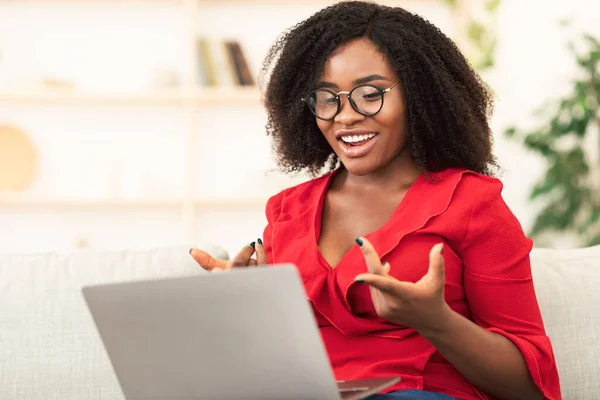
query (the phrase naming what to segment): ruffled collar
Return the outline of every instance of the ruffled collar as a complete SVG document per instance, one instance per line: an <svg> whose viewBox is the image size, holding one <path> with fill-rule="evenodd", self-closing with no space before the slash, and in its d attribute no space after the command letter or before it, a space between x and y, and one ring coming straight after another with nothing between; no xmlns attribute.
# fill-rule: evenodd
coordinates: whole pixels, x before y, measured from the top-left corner
<svg viewBox="0 0 600 400"><path fill-rule="evenodd" d="M321 221L326 193L337 170L321 177L287 191L282 209L288 209L286 221L274 229L273 250L276 261L283 263L292 262L298 265L308 296L316 310L341 331L347 334L363 334L367 332L396 330L394 337L405 336L406 332L400 334L398 330L408 331L405 327L395 326L384 321L376 321L359 318L352 314L347 298L348 289L354 284L354 276L367 271L366 264L358 246L353 246L343 257L334 269L326 261L319 250L318 243L321 227ZM449 206L456 188L465 173L475 173L462 169L448 169L440 172L420 175L407 192L405 196L386 223L378 229L364 236L371 242L382 259L397 247L400 242L409 234L422 228L433 218L443 213Z"/></svg>

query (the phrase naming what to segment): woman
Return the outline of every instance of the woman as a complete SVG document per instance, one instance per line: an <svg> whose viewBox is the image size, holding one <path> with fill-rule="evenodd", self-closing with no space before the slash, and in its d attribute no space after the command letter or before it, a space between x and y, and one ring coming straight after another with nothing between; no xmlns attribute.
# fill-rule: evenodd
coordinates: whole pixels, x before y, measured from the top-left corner
<svg viewBox="0 0 600 400"><path fill-rule="evenodd" d="M216 260L196 249L191 255L207 270L270 263L295 263L299 269L337 379L401 375L401 383L375 398L490 399L561 399L559 380L550 341L545 332L532 282L529 257L532 244L501 197L502 184L492 176L497 166L492 151L492 134L487 120L491 105L490 95L454 44L435 27L409 11L362 2L346 2L326 8L284 34L272 48L263 66L268 79L265 89L265 103L269 118L267 128L274 140L278 161L284 170L318 173L329 166L329 171L314 180L285 190L269 199L266 209L268 224L261 239L244 248L231 262Z"/></svg>

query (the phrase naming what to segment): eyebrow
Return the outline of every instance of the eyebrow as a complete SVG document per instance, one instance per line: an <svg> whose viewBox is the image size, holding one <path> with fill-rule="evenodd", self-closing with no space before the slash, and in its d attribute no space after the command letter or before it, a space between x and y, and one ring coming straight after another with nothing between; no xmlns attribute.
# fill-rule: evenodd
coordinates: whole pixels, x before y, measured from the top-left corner
<svg viewBox="0 0 600 400"><path fill-rule="evenodd" d="M356 79L353 83L356 85L367 83L372 81L381 80L391 81L391 79L385 77L377 74L373 74L368 76ZM324 81L322 81L318 83L317 87L322 88L338 88L338 87L335 83Z"/></svg>

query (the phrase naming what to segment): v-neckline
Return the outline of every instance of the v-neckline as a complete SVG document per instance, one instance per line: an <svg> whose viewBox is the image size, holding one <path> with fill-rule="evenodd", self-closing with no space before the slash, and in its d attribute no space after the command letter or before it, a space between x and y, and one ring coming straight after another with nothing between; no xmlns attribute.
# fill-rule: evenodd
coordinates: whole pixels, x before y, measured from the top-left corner
<svg viewBox="0 0 600 400"><path fill-rule="evenodd" d="M317 253L323 267L325 267L330 271L336 271L340 265L342 265L347 258L357 246L352 246L349 250L345 252L335 266L331 266L322 253L319 244L322 228L324 203L333 178L341 169L341 167L329 173L325 178L315 211L314 220L314 233L313 238ZM394 222L399 214L408 202L410 196L414 191L415 186L421 181L423 174L419 174L417 178L411 185L402 199L398 204L391 215L382 226L363 236L370 241L371 237L383 230L387 230L388 226Z"/></svg>

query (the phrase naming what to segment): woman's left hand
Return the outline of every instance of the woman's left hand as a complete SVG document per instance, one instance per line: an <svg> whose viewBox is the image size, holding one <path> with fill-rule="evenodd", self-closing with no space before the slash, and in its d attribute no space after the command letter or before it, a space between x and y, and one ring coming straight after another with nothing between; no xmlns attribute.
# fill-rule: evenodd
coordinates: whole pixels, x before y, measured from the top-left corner
<svg viewBox="0 0 600 400"><path fill-rule="evenodd" d="M442 253L443 243L436 244L430 251L430 262L428 272L416 283L400 281L389 275L390 267L389 262L382 265L378 255L370 242L362 237L356 240L363 252L369 272L356 276L355 281L369 285L372 299L377 315L391 322L409 327L422 334L428 333L442 329L444 323L452 311L446 302L444 296L444 285L445 281L444 264Z"/></svg>

